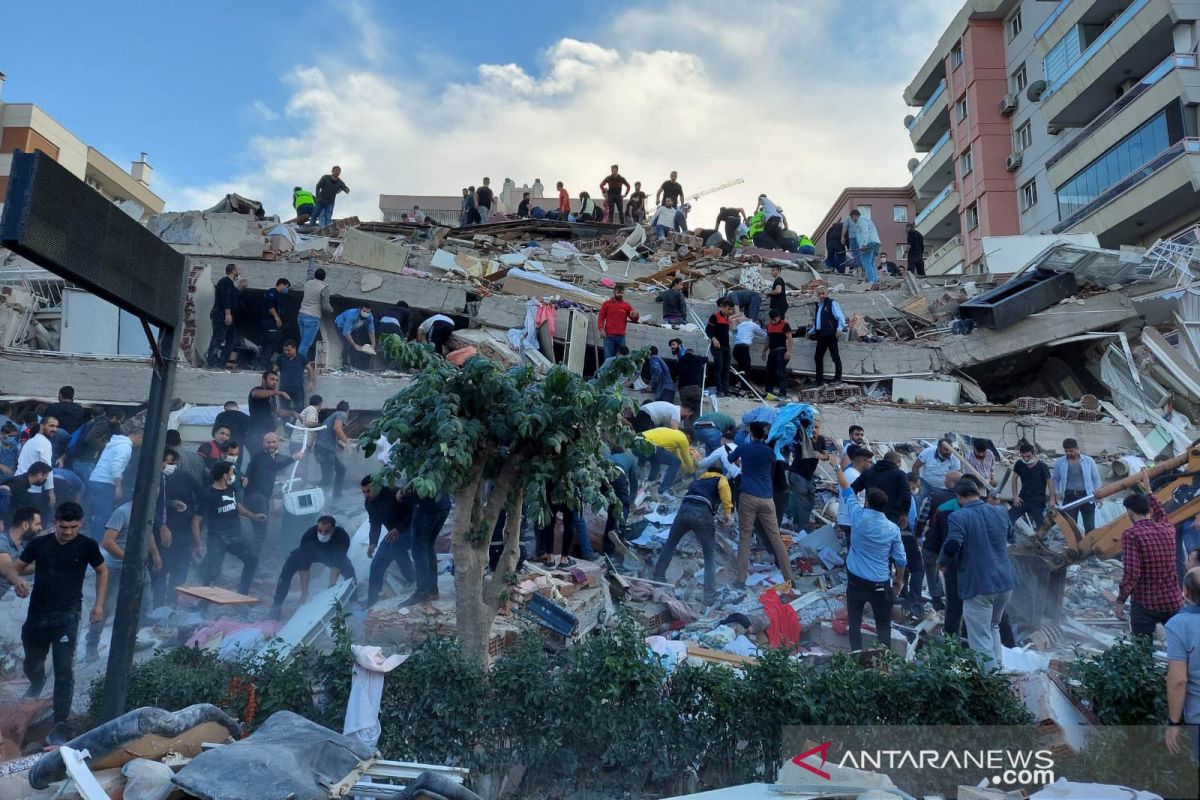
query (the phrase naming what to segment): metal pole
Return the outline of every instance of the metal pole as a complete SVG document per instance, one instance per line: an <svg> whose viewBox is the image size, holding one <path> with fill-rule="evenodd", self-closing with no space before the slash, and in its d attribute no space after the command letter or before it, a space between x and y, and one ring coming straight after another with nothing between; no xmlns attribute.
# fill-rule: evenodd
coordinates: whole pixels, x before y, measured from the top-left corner
<svg viewBox="0 0 1200 800"><path fill-rule="evenodd" d="M175 377L178 346L178 329L163 327L158 340L158 353L151 382L146 421L140 453L130 518L130 526L125 552L125 566L119 587L109 587L109 591L118 591L100 720L108 721L124 713L128 694L141 607L146 580L146 564L161 473L161 462ZM191 535L179 531L178 536Z"/></svg>

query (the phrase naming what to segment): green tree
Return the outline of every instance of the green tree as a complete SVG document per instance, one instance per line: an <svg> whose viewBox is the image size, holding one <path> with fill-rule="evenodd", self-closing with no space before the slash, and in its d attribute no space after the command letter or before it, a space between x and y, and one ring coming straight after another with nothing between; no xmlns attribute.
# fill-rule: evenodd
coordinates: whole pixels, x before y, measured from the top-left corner
<svg viewBox="0 0 1200 800"><path fill-rule="evenodd" d="M382 483L405 483L421 497L434 497L445 491L454 500L451 515L458 634L465 657L486 668L491 627L516 566L523 513L528 511L534 524L546 524L555 505L601 509L616 501L606 483L619 469L605 458L602 445L607 442L631 448L636 436L622 418L633 404L620 387L639 365L634 357L611 358L591 381L556 366L540 381L530 367L507 370L489 359L474 356L459 369L434 354L430 348L385 335L381 346L388 357L416 373L411 381L385 404L381 416L361 438L368 456L381 435L392 444L389 461L376 476ZM507 511L502 558L495 572L485 578L491 534L502 511Z"/></svg>

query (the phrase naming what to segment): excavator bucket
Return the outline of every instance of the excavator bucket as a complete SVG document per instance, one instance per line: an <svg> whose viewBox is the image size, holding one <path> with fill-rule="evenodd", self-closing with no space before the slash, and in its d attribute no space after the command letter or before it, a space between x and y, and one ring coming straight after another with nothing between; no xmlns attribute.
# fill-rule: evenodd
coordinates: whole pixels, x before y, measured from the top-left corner
<svg viewBox="0 0 1200 800"><path fill-rule="evenodd" d="M1030 538L1010 548L1010 555L1017 574L1019 588L1013 595L1008 608L1009 614L1020 626L1028 630L1038 630L1046 623L1056 624L1061 617L1066 579L1066 571L1069 561L1065 554L1053 551L1036 538Z"/></svg>

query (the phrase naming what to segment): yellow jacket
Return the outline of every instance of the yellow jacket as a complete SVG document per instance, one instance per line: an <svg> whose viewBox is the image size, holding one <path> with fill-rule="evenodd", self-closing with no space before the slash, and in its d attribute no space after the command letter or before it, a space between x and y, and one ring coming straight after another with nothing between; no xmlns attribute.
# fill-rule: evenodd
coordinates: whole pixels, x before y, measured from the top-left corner
<svg viewBox="0 0 1200 800"><path fill-rule="evenodd" d="M653 444L674 454L680 459L681 467L685 473L694 473L696 466L691 455L690 446L686 435L682 431L664 427L660 427L645 431L643 435L645 439Z"/></svg>

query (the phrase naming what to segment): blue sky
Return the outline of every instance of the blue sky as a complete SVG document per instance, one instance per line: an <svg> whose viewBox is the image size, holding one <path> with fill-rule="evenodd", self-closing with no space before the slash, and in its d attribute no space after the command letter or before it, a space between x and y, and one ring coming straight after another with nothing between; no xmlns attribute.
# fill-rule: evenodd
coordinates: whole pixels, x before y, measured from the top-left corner
<svg viewBox="0 0 1200 800"><path fill-rule="evenodd" d="M377 217L378 193L453 193L482 174L524 182L563 179L573 192L597 182L614 159L626 162L625 174L655 183L676 167L687 189L746 176L748 196L764 190L818 218L845 183L899 184L912 152L900 123L906 111L898 94L959 3L929 0L901 4L872 0L856 4L855 17L876 19L871 35L862 35L837 0L762 1L747 9L713 0L585 3L460 2L453 5L367 0L289 4L134 2L74 5L50 36L9 37L0 58L6 101L37 103L76 134L123 165L147 150L156 172L154 186L174 209L212 204L226 191L248 192L282 214L293 183L308 184L338 160L354 193L341 204L348 212Z"/></svg>

